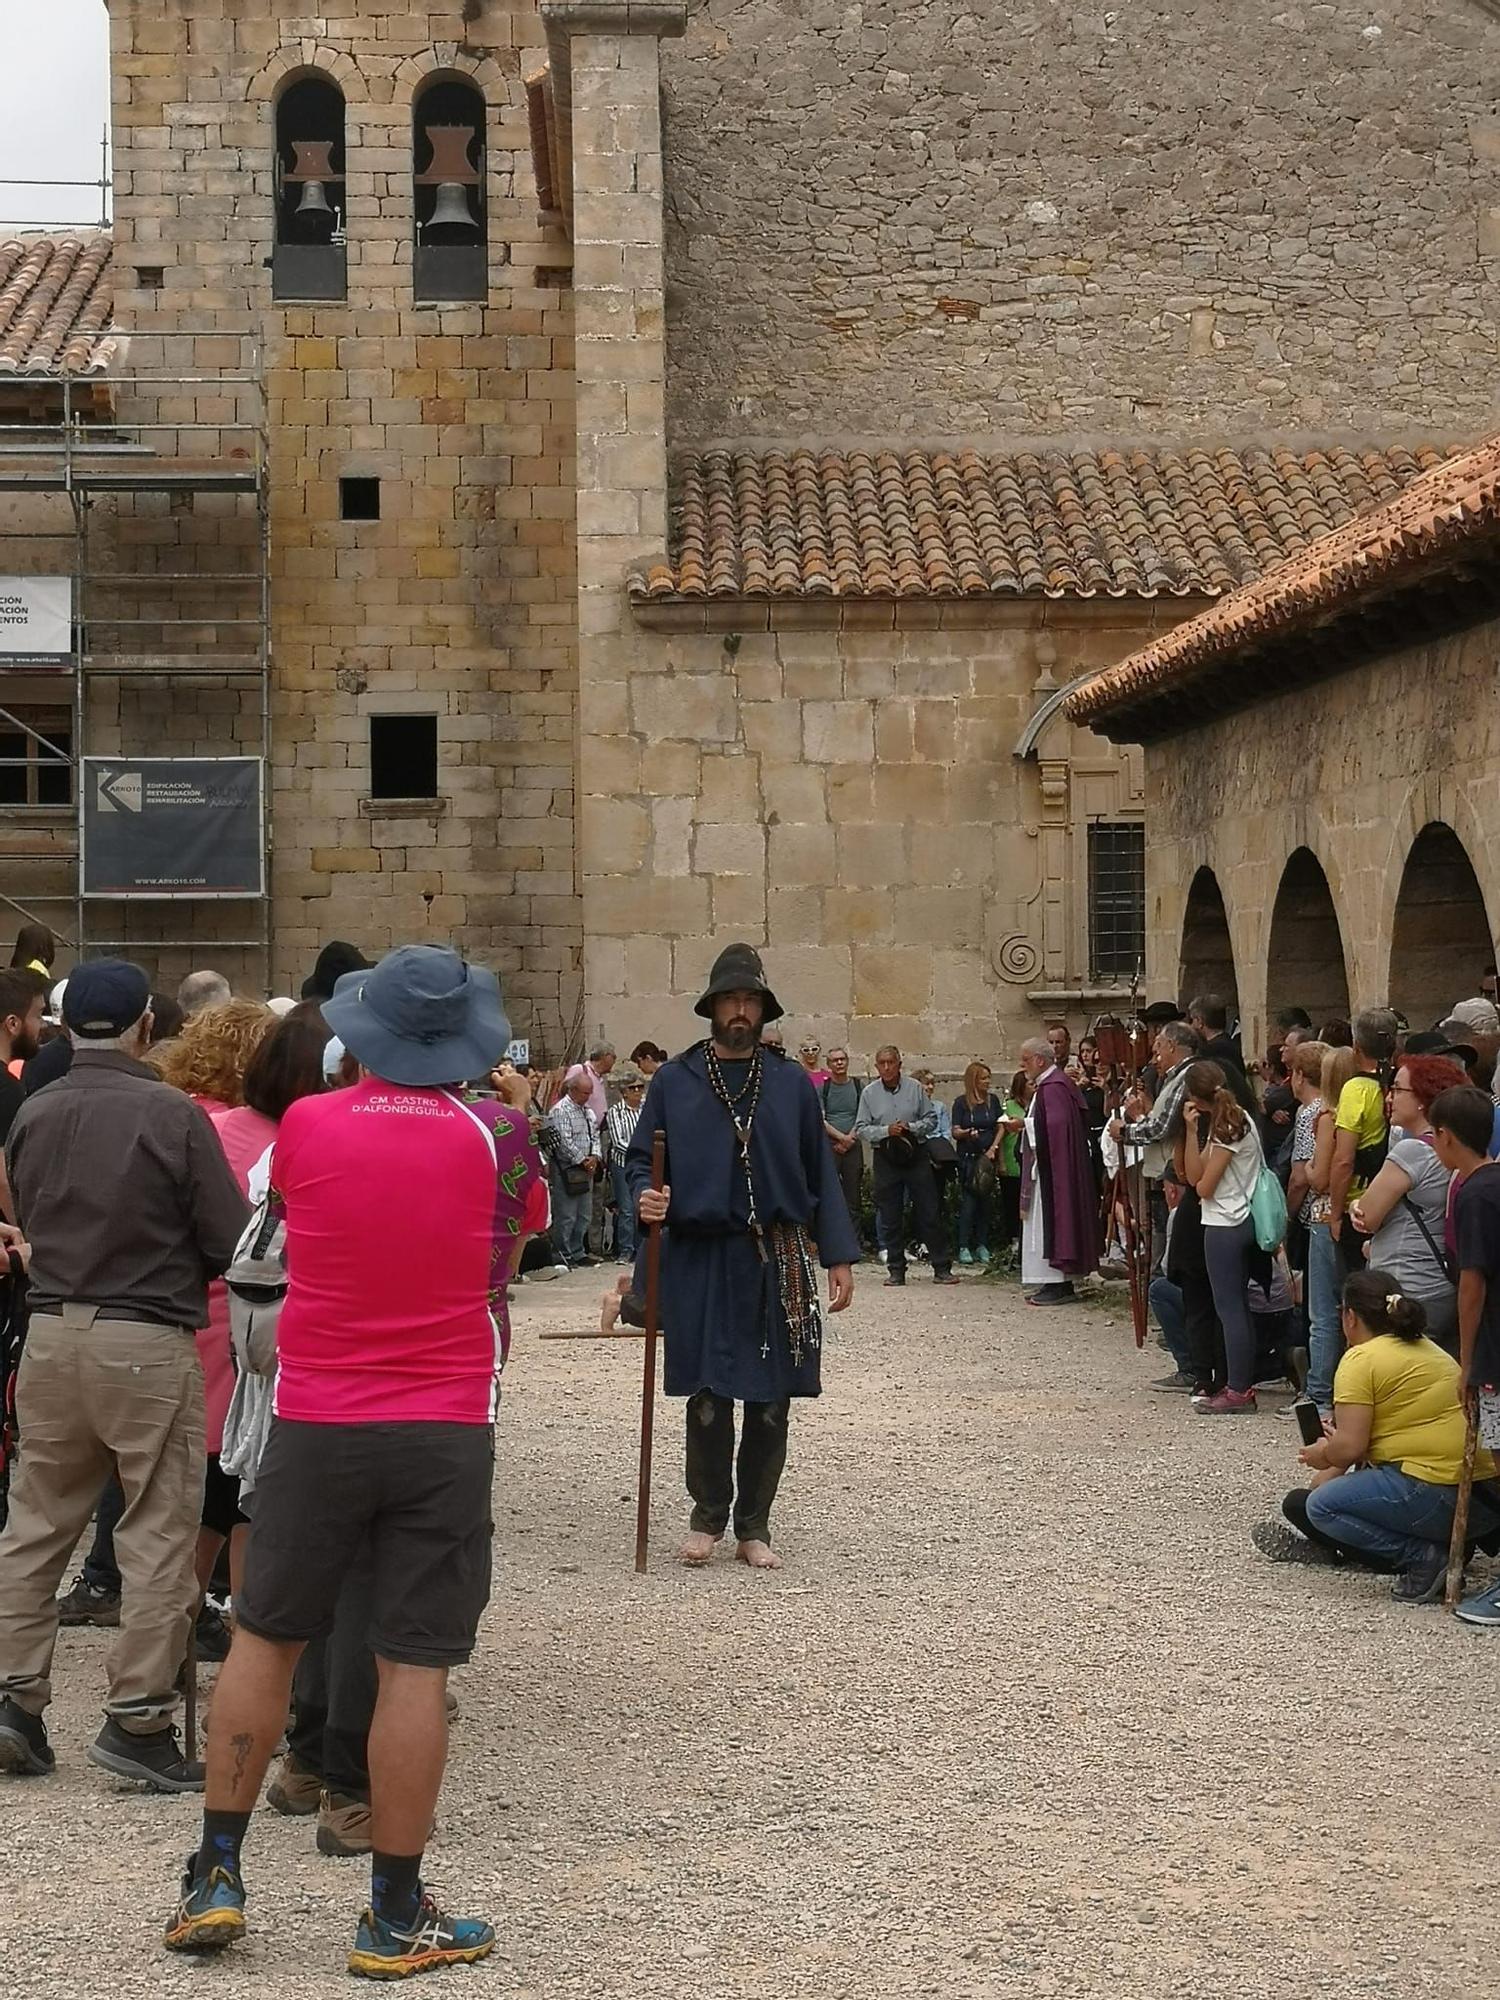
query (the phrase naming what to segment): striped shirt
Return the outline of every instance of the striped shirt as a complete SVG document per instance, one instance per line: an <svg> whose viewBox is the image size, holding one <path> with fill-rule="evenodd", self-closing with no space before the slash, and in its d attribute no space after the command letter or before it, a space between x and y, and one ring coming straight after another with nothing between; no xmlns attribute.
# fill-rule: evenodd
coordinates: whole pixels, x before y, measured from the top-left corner
<svg viewBox="0 0 1500 2000"><path fill-rule="evenodd" d="M633 1106L622 1097L611 1105L605 1118L606 1151L609 1158L618 1157L622 1160L630 1142L639 1114L639 1106Z"/></svg>

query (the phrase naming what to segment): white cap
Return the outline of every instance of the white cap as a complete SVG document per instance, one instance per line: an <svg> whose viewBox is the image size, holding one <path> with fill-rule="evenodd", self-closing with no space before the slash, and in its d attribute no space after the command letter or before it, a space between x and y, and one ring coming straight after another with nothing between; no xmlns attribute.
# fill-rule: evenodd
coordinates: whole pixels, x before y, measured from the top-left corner
<svg viewBox="0 0 1500 2000"><path fill-rule="evenodd" d="M278 1019L283 1018L293 1010L297 1003L294 999L288 996L280 996L269 999L266 1004L268 1008Z"/></svg>
<svg viewBox="0 0 1500 2000"><path fill-rule="evenodd" d="M1473 1032L1484 1034L1500 1034L1500 1016L1494 1004L1486 999L1477 997L1462 1001L1453 1007L1449 1019L1460 1021Z"/></svg>
<svg viewBox="0 0 1500 2000"><path fill-rule="evenodd" d="M344 1043L339 1037L333 1036L327 1041L323 1054L322 1063L325 1080L330 1082L335 1081L346 1052Z"/></svg>

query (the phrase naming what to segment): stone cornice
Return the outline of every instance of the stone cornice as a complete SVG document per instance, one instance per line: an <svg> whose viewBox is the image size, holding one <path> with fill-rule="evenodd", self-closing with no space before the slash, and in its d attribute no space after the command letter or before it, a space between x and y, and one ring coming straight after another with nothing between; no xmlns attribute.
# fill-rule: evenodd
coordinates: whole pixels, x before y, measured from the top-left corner
<svg viewBox="0 0 1500 2000"><path fill-rule="evenodd" d="M686 33L687 0L541 0L540 12L551 43L554 31L569 36L580 34L627 34L678 37Z"/></svg>
<svg viewBox="0 0 1500 2000"><path fill-rule="evenodd" d="M859 632L984 630L1009 629L1060 630L1103 626L1152 635L1167 631L1212 601L1197 594L1163 600L1129 596L1090 599L1025 596L961 599L922 598L901 600L818 598L677 600L629 598L632 621L642 630L661 632L752 632L819 629Z"/></svg>

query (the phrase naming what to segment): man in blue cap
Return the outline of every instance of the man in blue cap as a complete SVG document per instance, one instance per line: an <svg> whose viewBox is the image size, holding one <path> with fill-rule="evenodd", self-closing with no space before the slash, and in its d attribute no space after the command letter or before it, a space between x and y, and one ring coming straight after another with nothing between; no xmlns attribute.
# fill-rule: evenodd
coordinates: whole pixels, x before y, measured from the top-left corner
<svg viewBox="0 0 1500 2000"><path fill-rule="evenodd" d="M323 1016L363 1071L359 1083L293 1103L279 1126L270 1173L272 1198L285 1216L289 1287L278 1325L274 1420L258 1472L233 1645L215 1691L202 1834L164 1940L173 1951L214 1952L245 1931L241 1844L286 1717L293 1674L305 1644L329 1629L346 1571L364 1549L375 1574L370 1635L380 1685L368 1739L372 1856L371 1896L347 1963L356 1976L394 1978L484 1957L495 1941L488 1922L446 1915L425 1891L419 1873L447 1757L446 1670L469 1659L490 1586L494 1420L508 1331L506 1289L528 1235L545 1224L545 1185L526 1116L507 1102L468 1101L458 1086L489 1074L511 1038L495 975L445 949L413 945L341 978Z"/></svg>
<svg viewBox="0 0 1500 2000"><path fill-rule="evenodd" d="M249 1213L207 1115L141 1063L152 1029L148 977L136 964L108 959L82 963L69 977L62 1012L76 1051L67 1075L26 1101L10 1130L6 1158L18 1220L31 1244L31 1319L16 1391L23 1442L0 1554L0 1771L44 1777L55 1765L43 1720L58 1620L55 1590L108 1474L117 1470L126 1503L114 1537L123 1584L119 1637L111 1653L105 1723L89 1754L95 1764L168 1793L202 1789L202 1766L185 1762L172 1724L178 1676L199 1594L194 1567L205 1467L203 1380L193 1330L207 1323L207 1281L225 1271Z"/></svg>

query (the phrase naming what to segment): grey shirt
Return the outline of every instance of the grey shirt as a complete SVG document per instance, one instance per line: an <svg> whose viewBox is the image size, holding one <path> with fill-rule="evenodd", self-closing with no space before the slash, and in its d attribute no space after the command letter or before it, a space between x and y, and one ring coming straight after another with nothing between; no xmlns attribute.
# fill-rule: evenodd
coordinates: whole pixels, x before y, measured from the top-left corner
<svg viewBox="0 0 1500 2000"><path fill-rule="evenodd" d="M924 1140L936 1133L938 1122L936 1109L923 1087L910 1077L903 1074L894 1093L878 1078L865 1087L854 1129L860 1139L876 1144L884 1140L892 1123L905 1123L914 1139Z"/></svg>
<svg viewBox="0 0 1500 2000"><path fill-rule="evenodd" d="M859 1114L862 1092L860 1083L851 1076L841 1083L830 1078L822 1087L821 1093L825 1122L841 1133L848 1134L854 1129Z"/></svg>
<svg viewBox="0 0 1500 2000"><path fill-rule="evenodd" d="M1420 1300L1448 1297L1454 1289L1422 1234L1421 1228L1405 1203L1399 1200L1371 1240L1368 1269L1389 1271L1407 1293ZM1444 1247L1447 1200L1450 1176L1431 1145L1420 1139L1404 1138L1391 1145L1387 1159L1399 1167L1411 1183L1408 1197L1439 1250Z"/></svg>
<svg viewBox="0 0 1500 2000"><path fill-rule="evenodd" d="M28 1099L12 1125L5 1153L19 1223L31 1243L30 1294L32 1309L44 1313L69 1302L96 1305L104 1315L196 1329L208 1323L207 1283L227 1269L250 1211L208 1117L192 1100L119 1051L78 1045L68 1074Z"/></svg>

